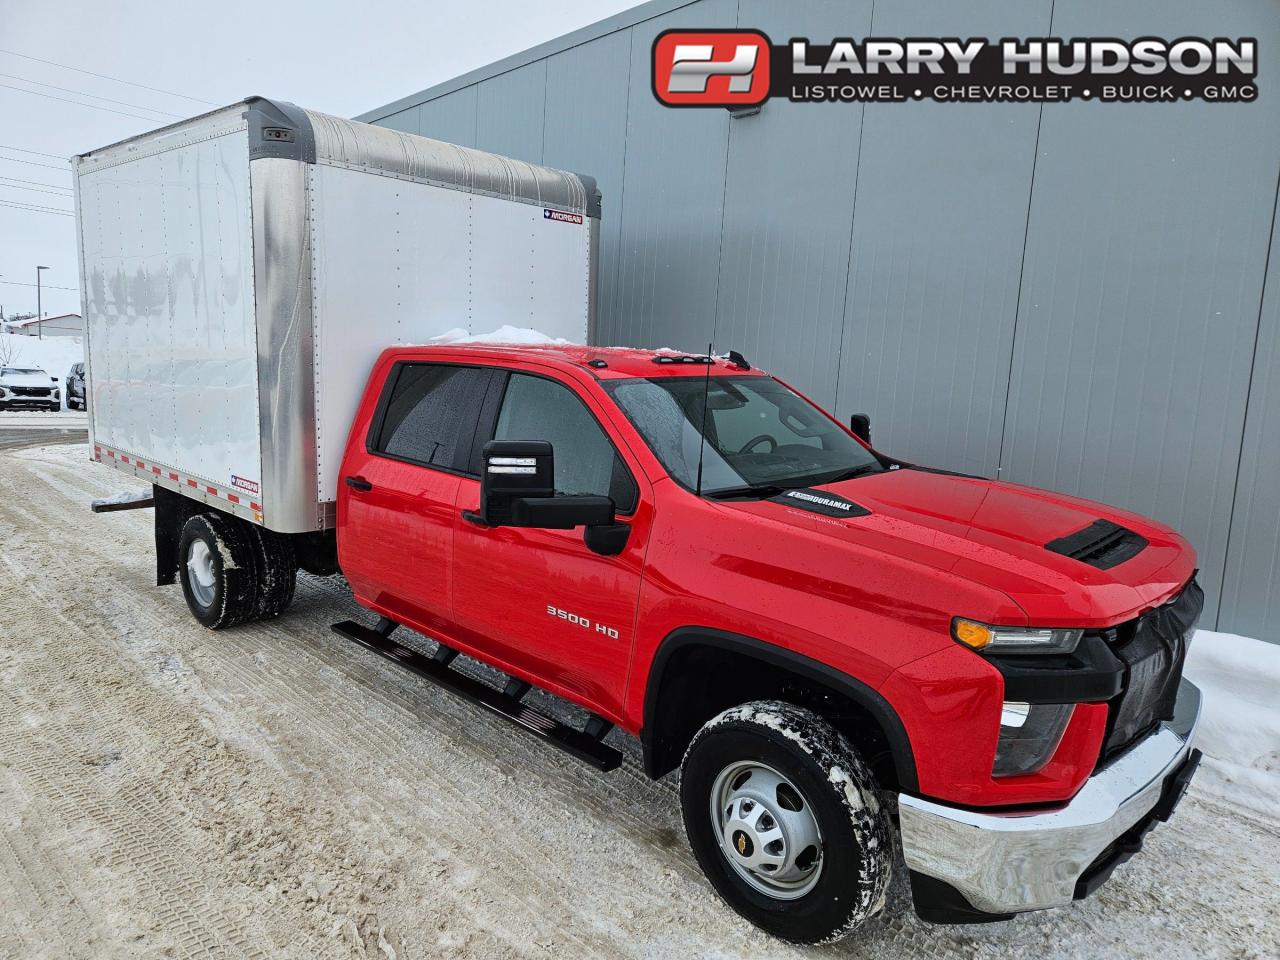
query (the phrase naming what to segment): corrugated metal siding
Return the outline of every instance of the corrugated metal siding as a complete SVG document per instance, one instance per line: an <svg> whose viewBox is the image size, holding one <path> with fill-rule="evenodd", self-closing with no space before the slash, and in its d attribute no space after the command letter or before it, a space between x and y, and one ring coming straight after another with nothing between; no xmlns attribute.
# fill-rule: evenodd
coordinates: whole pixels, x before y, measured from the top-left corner
<svg viewBox="0 0 1280 960"><path fill-rule="evenodd" d="M834 400L841 339L862 110L859 106L832 112L830 123L814 128L809 107L780 100L767 103L759 115L730 120L715 338L720 345L731 345L753 361L767 359L770 369L827 405ZM768 0L740 0L738 25L759 28L772 37L798 35L815 37L869 33L872 0L825 0L783 9ZM803 142L805 152L834 159L834 176L796 177L796 149Z"/></svg>
<svg viewBox="0 0 1280 960"><path fill-rule="evenodd" d="M627 29L572 48L547 60L545 123L543 134L543 164L595 176L604 201L600 235L601 253L599 267L598 311L601 316L615 316L618 293L623 201L623 184L630 78L631 34ZM593 77L590 97L581 96L585 77Z"/></svg>
<svg viewBox="0 0 1280 960"><path fill-rule="evenodd" d="M546 61L540 61L478 83L476 125L476 148L534 163L542 163L542 153L547 67Z"/></svg>
<svg viewBox="0 0 1280 960"><path fill-rule="evenodd" d="M379 121L379 125L403 132L419 135L423 133L420 122L422 107L413 107L389 116Z"/></svg>
<svg viewBox="0 0 1280 960"><path fill-rule="evenodd" d="M1220 621L1235 633L1280 640L1280 221L1273 225L1270 259L1256 357L1254 363L1223 587Z"/></svg>
<svg viewBox="0 0 1280 960"><path fill-rule="evenodd" d="M1035 144L1041 107L1033 104L996 104L978 107L925 103L870 105L866 108L860 165L837 407L843 412L871 413L875 438L903 458L987 476L997 473ZM1017 3L997 0L946 7L914 0L908 3L877 4L873 29L876 36L1040 36L1048 33L1051 2Z"/></svg>
<svg viewBox="0 0 1280 960"><path fill-rule="evenodd" d="M1045 108L1041 128L1007 414L1002 477L1125 506L1173 525L1191 539L1199 552L1209 620L1216 615L1271 224L1271 204L1280 149L1280 113L1250 104L1097 105L1082 103ZM1053 34L1126 36L1150 33L1154 22L1170 35L1250 35L1259 22L1190 0L1116 5L1100 0L1057 0ZM1230 170L1230 178L1214 187L1205 174ZM1271 90L1280 84L1280 72L1270 72Z"/></svg>
<svg viewBox="0 0 1280 960"><path fill-rule="evenodd" d="M1034 483L1138 509L1187 532L1200 552L1210 604L1206 623L1280 639L1280 397L1280 248L1271 250L1268 306L1257 328L1280 159L1279 62L1265 53L1280 48L1280 6L1267 0L1108 3L1103 0L979 0L961 7L922 0L778 5L759 0L666 0L612 18L613 33L592 28L396 105L380 123L593 175L604 194L598 340L702 350L708 341L740 350L839 412L870 411L878 444L898 455L956 469ZM866 109L768 103L759 116L730 120L726 111L667 110L650 93L650 49L657 32L670 27L733 26L762 28L778 42L807 30L814 39L840 35L1258 36L1264 103L1253 105L872 105ZM1221 617L1214 617L1225 570Z"/></svg>
<svg viewBox="0 0 1280 960"><path fill-rule="evenodd" d="M610 314L600 317L600 338L609 343L686 347L711 341L715 319L729 117L726 111L671 110L660 105L650 93L651 47L658 33L672 27L697 23L736 24L736 3L731 0L705 0L701 3L632 27L627 143L638 148L624 175L621 244L617 295Z"/></svg>
<svg viewBox="0 0 1280 960"><path fill-rule="evenodd" d="M477 114L478 86L472 86L460 90L448 96L428 101L422 105L420 117L421 135L469 147L477 147Z"/></svg>

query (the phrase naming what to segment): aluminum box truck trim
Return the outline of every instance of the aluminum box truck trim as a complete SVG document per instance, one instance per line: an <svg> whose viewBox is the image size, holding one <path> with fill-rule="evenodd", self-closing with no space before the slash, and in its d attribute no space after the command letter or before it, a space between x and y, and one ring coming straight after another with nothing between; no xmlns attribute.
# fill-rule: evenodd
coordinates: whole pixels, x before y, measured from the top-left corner
<svg viewBox="0 0 1280 960"><path fill-rule="evenodd" d="M533 327L575 342L589 342L594 332L594 294L600 199L593 179L257 97L74 158L91 437L96 459L284 534L332 528L339 461L372 362L389 345L420 343L456 327L475 332L507 324Z"/></svg>

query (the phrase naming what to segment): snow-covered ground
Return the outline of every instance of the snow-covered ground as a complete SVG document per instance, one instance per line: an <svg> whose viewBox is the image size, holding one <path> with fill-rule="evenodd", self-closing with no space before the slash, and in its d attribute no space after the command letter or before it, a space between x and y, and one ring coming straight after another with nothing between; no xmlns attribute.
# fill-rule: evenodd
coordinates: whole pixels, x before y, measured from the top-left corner
<svg viewBox="0 0 1280 960"><path fill-rule="evenodd" d="M1234 635L1201 630L1193 637L1185 675L1200 687L1205 697L1198 743L1206 756L1197 780L1203 788L1251 809L1275 822L1280 821L1280 645ZM1272 877L1273 882L1280 883L1280 877Z"/></svg>
<svg viewBox="0 0 1280 960"><path fill-rule="evenodd" d="M1275 817L1280 647L1203 631L1193 641L1188 673L1207 693L1202 743L1208 757L1177 813L1094 896L1065 908L984 926L927 926L913 916L900 866L887 909L850 940L819 950L798 950L762 935L719 903L684 844L674 776L655 783L644 777L635 741L613 733L625 763L610 775L597 773L329 632L329 623L362 615L339 579L300 578L296 604L278 620L211 634L191 620L178 587L155 588L150 511L88 514L89 500L142 486L87 459L83 443L0 453L0 957L43 958L416 958L864 958L903 957L1062 960L1079 957L1272 959L1280 956L1280 830ZM534 693L539 708L562 710Z"/></svg>

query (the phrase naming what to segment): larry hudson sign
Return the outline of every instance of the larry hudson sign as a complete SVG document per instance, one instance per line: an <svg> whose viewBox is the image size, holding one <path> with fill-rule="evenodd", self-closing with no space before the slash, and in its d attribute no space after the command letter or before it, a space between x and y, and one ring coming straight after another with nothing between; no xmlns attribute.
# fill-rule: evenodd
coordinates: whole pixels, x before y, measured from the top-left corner
<svg viewBox="0 0 1280 960"><path fill-rule="evenodd" d="M1256 73L1257 41L1253 38L1072 38L1007 38L996 41L979 38L836 38L821 44L800 37L778 46L758 30L669 30L657 36L652 49L652 80L655 97L666 106L752 109L773 96L797 102L885 102L923 100L946 102L1175 102L1180 101L1249 102L1257 99Z"/></svg>

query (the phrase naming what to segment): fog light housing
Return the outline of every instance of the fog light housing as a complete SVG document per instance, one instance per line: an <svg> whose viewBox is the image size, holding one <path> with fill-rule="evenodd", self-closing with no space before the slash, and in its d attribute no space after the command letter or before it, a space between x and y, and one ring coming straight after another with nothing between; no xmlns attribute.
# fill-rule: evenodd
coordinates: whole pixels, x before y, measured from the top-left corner
<svg viewBox="0 0 1280 960"><path fill-rule="evenodd" d="M1038 771L1050 760L1060 743L1075 709L1075 704L1033 704L1007 701L1002 704L1001 723L992 774L995 778L1030 774Z"/></svg>

